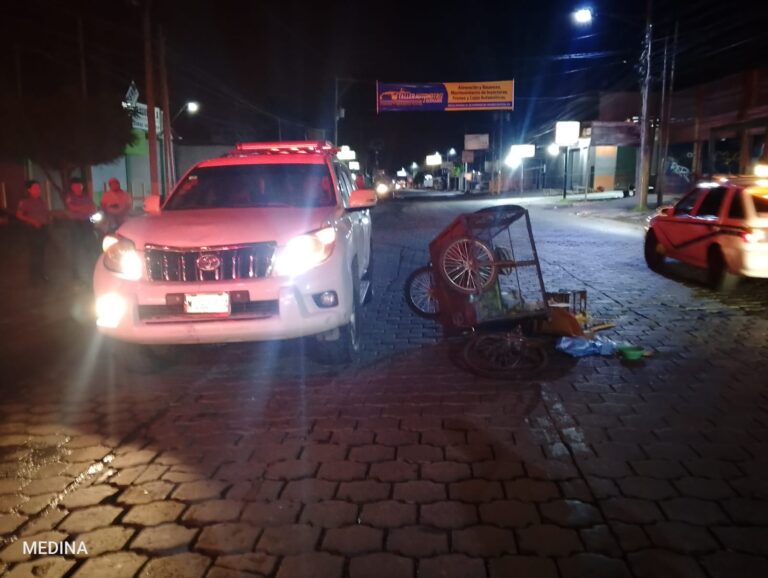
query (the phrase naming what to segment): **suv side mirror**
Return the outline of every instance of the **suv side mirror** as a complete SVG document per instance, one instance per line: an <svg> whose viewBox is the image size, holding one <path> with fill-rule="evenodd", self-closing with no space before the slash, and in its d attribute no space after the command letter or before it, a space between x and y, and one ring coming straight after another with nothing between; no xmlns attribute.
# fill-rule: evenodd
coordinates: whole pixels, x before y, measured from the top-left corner
<svg viewBox="0 0 768 578"><path fill-rule="evenodd" d="M351 210L360 210L374 207L377 202L377 196L375 191L371 189L356 189L351 192L348 209Z"/></svg>
<svg viewBox="0 0 768 578"><path fill-rule="evenodd" d="M659 209L659 214L661 215L670 216L674 214L674 207L669 206L667 207L663 207Z"/></svg>
<svg viewBox="0 0 768 578"><path fill-rule="evenodd" d="M159 195L151 195L144 198L143 207L146 214L152 215L156 215L160 214L161 199Z"/></svg>

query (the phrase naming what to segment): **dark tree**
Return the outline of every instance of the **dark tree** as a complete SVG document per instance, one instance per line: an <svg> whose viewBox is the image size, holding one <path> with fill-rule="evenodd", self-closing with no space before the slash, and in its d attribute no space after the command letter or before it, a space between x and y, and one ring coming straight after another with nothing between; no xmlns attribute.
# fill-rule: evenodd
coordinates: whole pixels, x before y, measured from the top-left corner
<svg viewBox="0 0 768 578"><path fill-rule="evenodd" d="M42 167L62 197L68 189L74 171L79 167L111 162L123 155L126 147L132 142L131 117L122 107L120 97L108 93L84 98L75 90L62 90L39 97L28 98L22 101L12 98L6 98L0 101L0 158L30 159ZM60 174L61 187L50 177L53 172Z"/></svg>

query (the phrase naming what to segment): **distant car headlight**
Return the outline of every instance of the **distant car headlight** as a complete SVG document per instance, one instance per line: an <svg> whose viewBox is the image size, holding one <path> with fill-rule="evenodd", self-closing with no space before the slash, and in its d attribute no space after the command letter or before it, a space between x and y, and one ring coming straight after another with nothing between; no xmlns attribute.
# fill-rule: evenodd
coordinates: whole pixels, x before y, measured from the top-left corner
<svg viewBox="0 0 768 578"><path fill-rule="evenodd" d="M389 192L389 188L386 184L382 183L378 183L375 188L376 193L380 195L384 195L388 193Z"/></svg>
<svg viewBox="0 0 768 578"><path fill-rule="evenodd" d="M106 236L102 244L104 252L104 266L109 270L129 280L139 280L143 274L143 265L142 260L133 242L127 239L113 236Z"/></svg>
<svg viewBox="0 0 768 578"><path fill-rule="evenodd" d="M334 227L328 227L292 238L285 245L277 250L273 263L274 274L278 276L294 276L299 275L325 262L331 255L335 247L336 233Z"/></svg>

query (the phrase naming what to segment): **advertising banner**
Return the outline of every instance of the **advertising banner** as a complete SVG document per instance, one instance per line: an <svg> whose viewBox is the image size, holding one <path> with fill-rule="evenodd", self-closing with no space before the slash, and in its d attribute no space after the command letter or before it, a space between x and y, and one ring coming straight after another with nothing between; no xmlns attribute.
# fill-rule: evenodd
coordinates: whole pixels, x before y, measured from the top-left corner
<svg viewBox="0 0 768 578"><path fill-rule="evenodd" d="M490 110L514 110L514 80L507 81L438 83L389 83L377 82L377 112L420 111L467 111Z"/></svg>

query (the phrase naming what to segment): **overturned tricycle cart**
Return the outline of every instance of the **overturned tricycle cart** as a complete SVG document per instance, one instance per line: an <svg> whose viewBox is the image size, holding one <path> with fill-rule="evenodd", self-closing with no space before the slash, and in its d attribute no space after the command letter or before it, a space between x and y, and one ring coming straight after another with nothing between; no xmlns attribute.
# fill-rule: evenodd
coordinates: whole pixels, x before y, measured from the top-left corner
<svg viewBox="0 0 768 578"><path fill-rule="evenodd" d="M468 336L462 351L463 362L476 374L492 377L526 377L534 374L546 365L548 357L543 342L531 336L536 321L548 319L549 308L530 222L528 210L516 205L502 205L460 215L436 236L429 245L431 264L414 271L406 282L406 302L417 314L439 320L447 337Z"/></svg>

